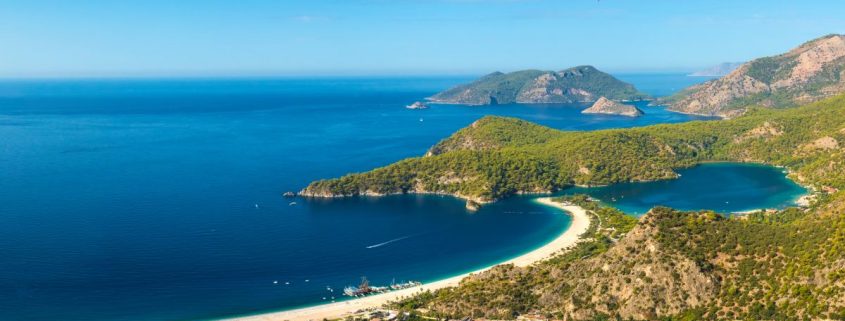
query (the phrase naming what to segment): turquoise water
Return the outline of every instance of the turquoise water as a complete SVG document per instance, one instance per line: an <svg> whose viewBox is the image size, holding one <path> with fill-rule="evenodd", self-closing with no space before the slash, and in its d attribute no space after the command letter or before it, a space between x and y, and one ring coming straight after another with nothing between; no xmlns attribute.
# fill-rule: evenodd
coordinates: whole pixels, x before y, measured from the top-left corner
<svg viewBox="0 0 845 321"><path fill-rule="evenodd" d="M613 184L609 186L587 188L575 187L565 190L564 193L585 193L627 213L638 216L644 214L651 208L659 205L684 210L695 210L708 209L724 213L730 213L769 208L781 208L792 205L801 196L807 193L806 189L787 178L783 170L775 167L753 164L723 163L709 163L677 171L681 175L678 179L650 182Z"/></svg>
<svg viewBox="0 0 845 321"><path fill-rule="evenodd" d="M705 119L642 106L647 115L639 118L579 114L584 105L506 105L489 107L435 106L427 110L407 110L403 106L469 78L424 78L221 79L0 81L0 196L0 236L0 320L192 320L244 314L317 304L331 300L327 286L337 290L366 276L376 284L405 280L430 281L496 263L529 251L560 234L570 224L567 216L517 197L486 206L473 215L466 212L460 200L435 196L400 196L327 200L283 199L280 193L302 189L309 181L370 169L424 153L429 146L486 114L518 117L567 131L627 127ZM680 83L704 80L676 75L625 75L654 92L670 93ZM704 198L695 206L719 206ZM718 182L692 182L718 187Z"/></svg>

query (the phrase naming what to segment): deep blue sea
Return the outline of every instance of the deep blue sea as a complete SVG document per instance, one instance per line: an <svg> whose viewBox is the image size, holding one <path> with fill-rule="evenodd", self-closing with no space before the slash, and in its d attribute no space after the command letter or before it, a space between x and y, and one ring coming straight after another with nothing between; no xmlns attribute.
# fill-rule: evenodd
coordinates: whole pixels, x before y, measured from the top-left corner
<svg viewBox="0 0 845 321"><path fill-rule="evenodd" d="M418 77L408 78L44 80L0 80L0 220L0 320L194 320L246 314L317 304L340 298L339 290L366 275L375 285L404 280L431 281L486 266L522 254L554 238L569 226L568 217L518 196L486 206L474 214L467 213L459 199L435 196L401 196L323 200L283 199L280 193L299 190L311 181L370 169L421 154L442 138L487 114L513 116L560 129L575 130L638 126L705 119L644 106L645 117L580 115L581 105L509 105L478 107L436 105L427 110L407 110L404 106L472 77ZM685 172L679 181L627 185L617 191L590 191L610 203L616 192L626 196L617 205L634 213L658 204L729 211L789 204L795 195L766 196L768 191L792 188L778 170L741 176L752 168L738 167L727 171L743 177L691 174L703 167ZM679 75L618 75L653 95L665 95L705 79ZM694 193L719 191L719 197L687 197ZM750 193L763 196L743 201Z"/></svg>

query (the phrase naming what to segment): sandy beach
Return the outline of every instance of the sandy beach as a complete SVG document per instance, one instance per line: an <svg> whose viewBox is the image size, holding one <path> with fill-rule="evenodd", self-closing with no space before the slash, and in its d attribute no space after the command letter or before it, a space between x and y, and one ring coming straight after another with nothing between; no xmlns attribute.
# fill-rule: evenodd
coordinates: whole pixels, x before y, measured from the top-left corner
<svg viewBox="0 0 845 321"><path fill-rule="evenodd" d="M250 321L266 321L270 320L279 321L302 321L340 318L362 309L374 308L421 291L430 291L458 285L460 281L468 275L485 271L493 266L472 272L425 284L421 286L346 301L291 310L235 318L229 320ZM546 259L552 256L556 253L577 243L581 235L589 229L590 219L585 210L581 207L552 202L550 197L536 199L539 203L561 209L569 213L572 217L571 225L566 231L550 242L539 248L499 264L513 264L517 266L527 266Z"/></svg>

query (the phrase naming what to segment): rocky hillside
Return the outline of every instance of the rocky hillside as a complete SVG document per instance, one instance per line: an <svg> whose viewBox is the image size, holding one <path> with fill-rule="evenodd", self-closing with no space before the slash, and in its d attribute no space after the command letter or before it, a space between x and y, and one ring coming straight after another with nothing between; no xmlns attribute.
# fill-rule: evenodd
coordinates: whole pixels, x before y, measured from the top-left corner
<svg viewBox="0 0 845 321"><path fill-rule="evenodd" d="M825 98L845 91L845 35L829 35L806 43L786 53L780 55L756 59L741 66L729 74L721 78L690 87L675 95L658 101L655 103L668 105L670 109L685 113L731 117L743 114L748 106L757 105L774 108L791 107Z"/></svg>
<svg viewBox="0 0 845 321"><path fill-rule="evenodd" d="M437 94L429 98L430 101L438 103L476 105L486 105L516 103L558 103L591 102L596 101L601 95L617 101L648 99L648 96L636 90L633 85L621 81L591 66L579 66L564 70L556 71L524 70L505 74L500 72L494 72L468 84L460 85Z"/></svg>
<svg viewBox="0 0 845 321"><path fill-rule="evenodd" d="M635 106L615 102L604 97L602 97L590 107L581 112L585 114L604 114L619 115L633 117L643 116L644 112Z"/></svg>
<svg viewBox="0 0 845 321"><path fill-rule="evenodd" d="M648 213L636 227L607 251L590 259L579 260L570 265L551 269L553 281L543 287L537 305L558 312L576 320L587 320L601 314L618 316L623 319L652 320L660 316L675 315L713 300L718 295L719 277L697 264L695 260L676 250L661 243L660 236L665 233L657 222L670 213L670 209L658 208Z"/></svg>

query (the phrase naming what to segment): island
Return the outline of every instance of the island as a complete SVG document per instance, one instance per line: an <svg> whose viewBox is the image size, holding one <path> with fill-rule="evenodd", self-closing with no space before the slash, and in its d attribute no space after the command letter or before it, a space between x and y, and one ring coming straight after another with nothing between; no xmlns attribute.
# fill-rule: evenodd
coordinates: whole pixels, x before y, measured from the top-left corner
<svg viewBox="0 0 845 321"><path fill-rule="evenodd" d="M489 105L519 103L524 104L593 102L603 96L618 101L634 101L651 99L649 96L639 91L632 85L624 82L591 66L579 66L557 71L525 70L508 73L494 72L468 84L459 85L429 97L428 101L444 104Z"/></svg>
<svg viewBox="0 0 845 321"><path fill-rule="evenodd" d="M605 97L600 97L592 106L582 111L583 114L607 114L634 117L642 116L644 112L635 106L624 104L610 100Z"/></svg>
<svg viewBox="0 0 845 321"><path fill-rule="evenodd" d="M656 100L654 104L667 106L671 110L684 113L731 118L743 114L752 106L761 106L769 108L780 108L793 107L820 100L845 91L845 77L842 76L845 71L845 35L832 34L807 42L781 55L756 59L742 65L732 72L723 77L689 87L674 95Z"/></svg>

